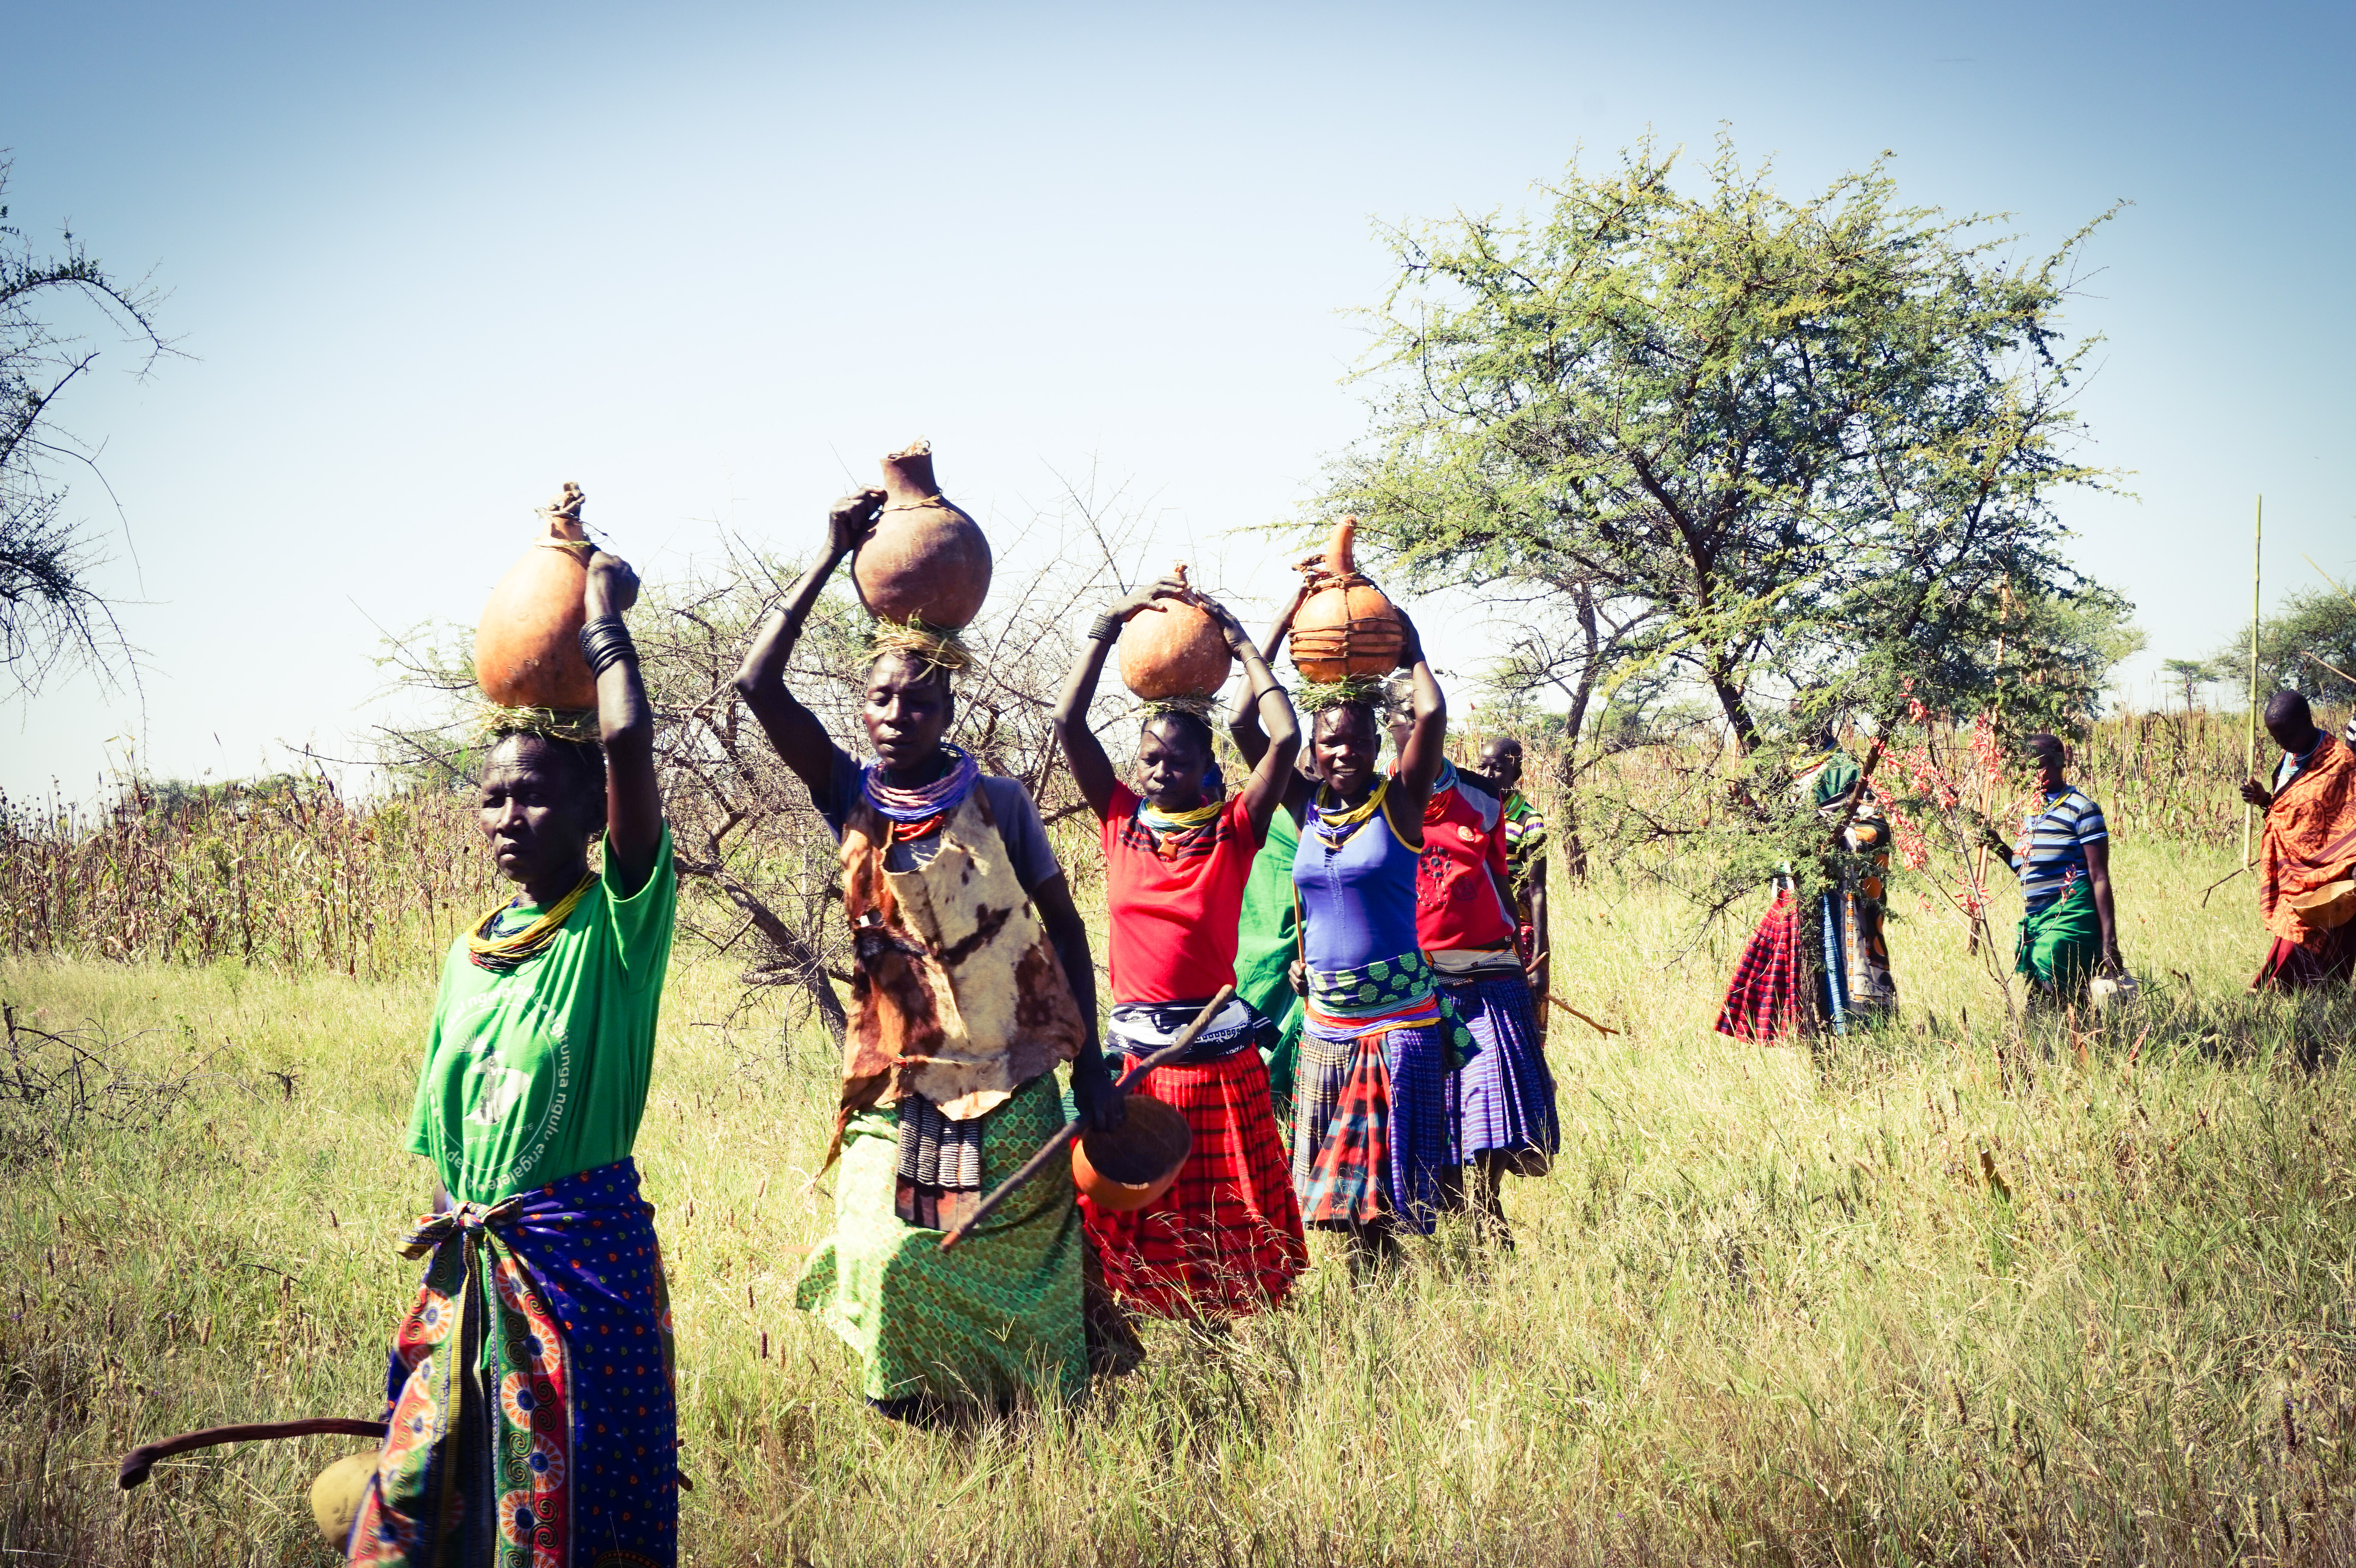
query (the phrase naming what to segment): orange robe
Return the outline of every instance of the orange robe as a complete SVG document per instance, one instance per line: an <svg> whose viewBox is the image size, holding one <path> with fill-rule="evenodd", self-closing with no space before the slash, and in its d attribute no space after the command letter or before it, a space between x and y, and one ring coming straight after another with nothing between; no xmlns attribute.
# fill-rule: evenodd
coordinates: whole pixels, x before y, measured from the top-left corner
<svg viewBox="0 0 2356 1568"><path fill-rule="evenodd" d="M2326 930L2308 923L2291 905L2290 901L2356 874L2356 752L2342 739L2324 734L2309 764L2277 794L2265 812L2258 861L2260 912L2265 925L2277 940L2253 988L2281 983L2298 987L2347 976L2356 957L2356 922Z"/></svg>

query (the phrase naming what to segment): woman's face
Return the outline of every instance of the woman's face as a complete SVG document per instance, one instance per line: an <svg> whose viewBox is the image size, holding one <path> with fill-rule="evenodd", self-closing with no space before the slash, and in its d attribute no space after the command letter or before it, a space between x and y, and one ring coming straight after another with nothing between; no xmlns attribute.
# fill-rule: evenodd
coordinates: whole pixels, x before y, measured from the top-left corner
<svg viewBox="0 0 2356 1568"><path fill-rule="evenodd" d="M1312 731L1312 750L1319 777L1338 795L1348 798L1372 786L1380 747L1373 717L1361 707L1329 708L1317 716Z"/></svg>
<svg viewBox="0 0 2356 1568"><path fill-rule="evenodd" d="M1204 784L1211 759L1195 737L1176 722L1156 719L1143 726L1136 759L1141 795L1164 812L1189 810L1204 805Z"/></svg>
<svg viewBox="0 0 2356 1568"><path fill-rule="evenodd" d="M934 761L955 712L948 678L918 660L886 655L871 666L862 716L871 744L886 773L896 774L921 769Z"/></svg>
<svg viewBox="0 0 2356 1568"><path fill-rule="evenodd" d="M548 745L530 736L509 736L495 746L481 777L478 817L502 876L521 884L564 871L583 859L589 837L603 825L602 811L590 811L581 785Z"/></svg>

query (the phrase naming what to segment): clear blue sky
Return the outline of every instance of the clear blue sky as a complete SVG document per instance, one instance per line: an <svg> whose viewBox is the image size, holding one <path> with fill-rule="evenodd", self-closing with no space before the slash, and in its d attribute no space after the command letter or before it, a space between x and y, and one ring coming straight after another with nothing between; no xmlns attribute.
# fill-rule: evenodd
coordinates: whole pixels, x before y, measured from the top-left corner
<svg viewBox="0 0 2356 1568"><path fill-rule="evenodd" d="M789 548L809 538L851 472L919 432L935 440L946 486L974 508L1021 517L1090 462L1129 479L1195 542L1289 515L1365 417L1344 376L1362 345L1345 309L1375 300L1387 272L1374 222L1520 205L1581 145L1598 161L1647 132L1701 155L1722 121L1796 193L1890 149L1907 197L1955 209L2010 210L2030 242L2050 247L2119 197L2136 204L2098 237L2076 326L2111 339L2083 400L2102 462L2134 470L2139 499L2071 502L2081 564L2134 598L2152 641L2135 695L2160 656L2209 652L2247 614L2251 496L2266 492L2272 588L2356 568L2356 502L2346 481L2356 322L2348 299L2356 6L1134 5L1056 7L18 7L0 26L0 145L14 149L13 221L39 237L68 219L102 259L171 289L163 320L190 356L142 384L104 373L64 411L70 428L101 440L129 539L93 485L73 502L112 537L125 628L152 656L145 708L77 680L0 714L0 787L21 798L57 777L84 797L124 735L159 773L250 772L307 739L335 750L369 720L375 626L472 617L559 480L588 488L592 519L651 571L707 542L712 517ZM1472 625L1441 650L1469 670L1482 645Z"/></svg>

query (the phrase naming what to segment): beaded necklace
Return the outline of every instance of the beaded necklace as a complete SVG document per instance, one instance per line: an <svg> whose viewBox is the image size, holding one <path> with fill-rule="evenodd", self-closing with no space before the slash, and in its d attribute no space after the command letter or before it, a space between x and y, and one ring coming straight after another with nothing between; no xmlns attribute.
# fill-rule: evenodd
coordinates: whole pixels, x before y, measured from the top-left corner
<svg viewBox="0 0 2356 1568"><path fill-rule="evenodd" d="M1352 836L1381 808L1392 781L1385 776L1365 802L1345 811L1328 811L1321 798L1317 805L1316 833L1330 851L1339 851ZM1321 797L1329 792L1330 786L1320 784L1318 793Z"/></svg>
<svg viewBox="0 0 2356 1568"><path fill-rule="evenodd" d="M466 938L470 961L480 967L502 974L510 972L551 945L573 912L599 880L599 874L591 869L571 891L520 931L498 937L487 934L502 914L514 906L515 900L492 910L470 930Z"/></svg>
<svg viewBox="0 0 2356 1568"><path fill-rule="evenodd" d="M941 748L952 760L952 764L941 778L923 786L905 788L886 784L880 767L872 763L861 767L860 784L865 801L892 824L891 836L893 842L903 842L928 836L943 827L947 817L973 788L979 778L979 765L969 752L945 742Z"/></svg>

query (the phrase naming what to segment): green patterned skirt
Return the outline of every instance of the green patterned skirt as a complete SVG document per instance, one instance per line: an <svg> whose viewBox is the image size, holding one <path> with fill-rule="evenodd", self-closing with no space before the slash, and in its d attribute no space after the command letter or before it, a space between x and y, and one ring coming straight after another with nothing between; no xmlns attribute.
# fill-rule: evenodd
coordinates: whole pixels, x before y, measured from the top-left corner
<svg viewBox="0 0 2356 1568"><path fill-rule="evenodd" d="M1082 1226L1069 1174L1060 1166L1035 1177L952 1252L940 1252L941 1232L908 1226L894 1212L898 1135L897 1112L888 1107L856 1114L848 1124L836 1182L836 1232L812 1253L796 1285L797 1306L819 1314L860 1358L864 1395L880 1402L920 1398L996 1406L1007 1403L1023 1391L1074 1399L1085 1392L1088 1376L1082 1313ZM1055 1076L1051 1072L1031 1081L983 1120L981 1190L992 1190L1065 1124Z"/></svg>

